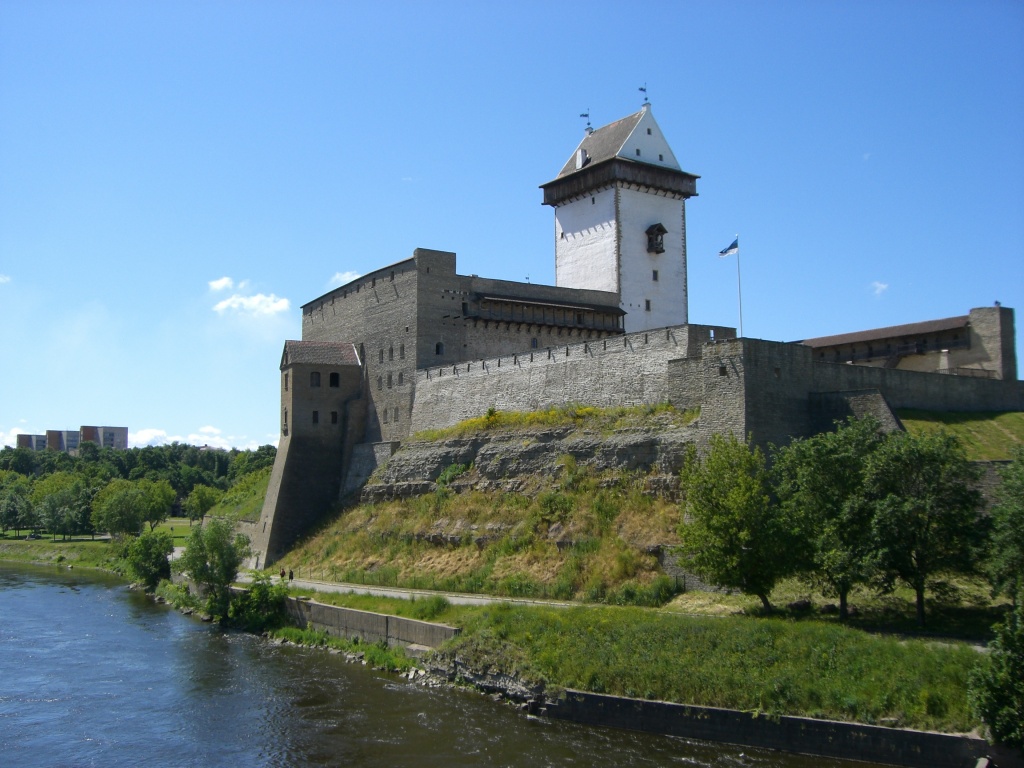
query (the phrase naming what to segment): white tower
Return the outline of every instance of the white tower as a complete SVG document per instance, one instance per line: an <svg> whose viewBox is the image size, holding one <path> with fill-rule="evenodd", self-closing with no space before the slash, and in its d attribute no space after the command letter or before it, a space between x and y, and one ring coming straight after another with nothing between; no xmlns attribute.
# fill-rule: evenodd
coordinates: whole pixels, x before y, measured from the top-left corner
<svg viewBox="0 0 1024 768"><path fill-rule="evenodd" d="M685 199L696 195L696 176L682 171L654 118L648 103L639 112L588 133L555 179L543 185L544 203L555 208L555 232L556 286L618 292L621 309L626 312L624 328L629 332L687 323L687 291Z"/></svg>

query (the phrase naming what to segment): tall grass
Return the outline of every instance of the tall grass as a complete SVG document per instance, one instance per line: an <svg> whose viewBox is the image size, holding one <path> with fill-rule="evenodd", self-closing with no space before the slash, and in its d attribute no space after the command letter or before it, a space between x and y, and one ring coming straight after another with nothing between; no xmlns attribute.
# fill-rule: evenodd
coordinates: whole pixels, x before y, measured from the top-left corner
<svg viewBox="0 0 1024 768"><path fill-rule="evenodd" d="M968 676L979 655L967 646L933 644L879 637L833 625L764 619L678 617L632 609L599 608L559 610L505 606L494 606L465 617L464 634L450 645L446 652L458 655L465 653L501 667L509 647L516 649L514 665L554 685L610 694L756 711L961 732L977 726L965 697Z"/></svg>

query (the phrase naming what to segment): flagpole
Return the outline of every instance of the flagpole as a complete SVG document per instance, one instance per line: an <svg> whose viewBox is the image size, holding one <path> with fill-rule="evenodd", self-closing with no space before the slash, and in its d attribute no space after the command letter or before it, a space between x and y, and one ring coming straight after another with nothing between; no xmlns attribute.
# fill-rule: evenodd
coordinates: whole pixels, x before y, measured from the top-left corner
<svg viewBox="0 0 1024 768"><path fill-rule="evenodd" d="M738 296L739 318L739 337L743 337L742 301L740 262L740 255L738 247L737 249L736 255L737 267L737 280ZM736 236L736 241L738 244L738 233Z"/></svg>

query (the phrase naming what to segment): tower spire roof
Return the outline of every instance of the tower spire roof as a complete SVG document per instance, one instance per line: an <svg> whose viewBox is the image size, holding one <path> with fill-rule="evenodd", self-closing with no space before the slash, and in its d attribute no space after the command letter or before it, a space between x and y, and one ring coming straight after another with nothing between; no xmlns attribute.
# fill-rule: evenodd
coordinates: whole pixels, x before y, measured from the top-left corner
<svg viewBox="0 0 1024 768"><path fill-rule="evenodd" d="M561 170L556 178L560 179L590 166L615 158L654 165L675 170L682 170L655 120L649 102L640 111L592 131L588 132Z"/></svg>

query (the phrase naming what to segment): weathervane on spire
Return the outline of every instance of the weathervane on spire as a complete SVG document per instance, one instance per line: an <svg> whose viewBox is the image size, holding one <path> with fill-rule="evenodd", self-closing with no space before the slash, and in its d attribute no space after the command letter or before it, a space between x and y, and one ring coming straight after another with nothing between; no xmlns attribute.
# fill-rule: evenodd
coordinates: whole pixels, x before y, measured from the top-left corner
<svg viewBox="0 0 1024 768"><path fill-rule="evenodd" d="M590 120L590 114L589 109L585 112L580 114L580 118L587 118L586 131L588 135L592 133L593 129Z"/></svg>
<svg viewBox="0 0 1024 768"><path fill-rule="evenodd" d="M647 87L645 82L643 86L637 89L644 94L643 106L647 106L649 104L649 100L647 94Z"/></svg>

